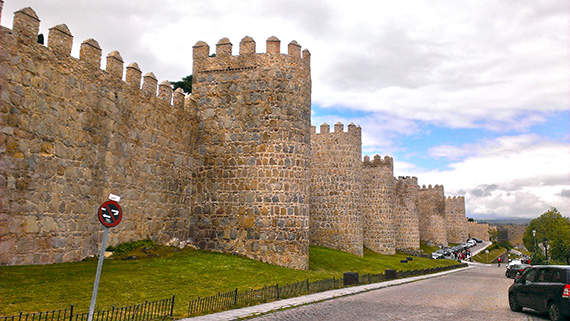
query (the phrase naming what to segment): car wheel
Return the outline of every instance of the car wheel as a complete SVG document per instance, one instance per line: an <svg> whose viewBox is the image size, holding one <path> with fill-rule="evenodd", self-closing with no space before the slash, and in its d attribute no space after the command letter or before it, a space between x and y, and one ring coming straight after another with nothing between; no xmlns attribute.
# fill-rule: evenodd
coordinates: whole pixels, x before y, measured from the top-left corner
<svg viewBox="0 0 570 321"><path fill-rule="evenodd" d="M551 302L549 305L548 314L549 312L549 317L551 321L564 321L565 319L566 318L562 316L560 312L560 309L557 303L555 302Z"/></svg>
<svg viewBox="0 0 570 321"><path fill-rule="evenodd" d="M522 306L520 306L516 297L514 294L509 294L509 305L511 310L515 312L521 312L522 310Z"/></svg>

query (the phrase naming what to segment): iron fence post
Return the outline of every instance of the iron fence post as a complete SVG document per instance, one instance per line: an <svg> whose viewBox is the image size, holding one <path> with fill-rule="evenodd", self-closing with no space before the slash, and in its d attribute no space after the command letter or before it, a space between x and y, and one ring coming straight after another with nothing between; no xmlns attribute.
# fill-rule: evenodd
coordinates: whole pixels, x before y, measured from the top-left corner
<svg viewBox="0 0 570 321"><path fill-rule="evenodd" d="M171 307L170 316L171 317L173 316L173 312L175 300L175 295L173 295L172 299L172 303Z"/></svg>
<svg viewBox="0 0 570 321"><path fill-rule="evenodd" d="M238 294L238 290L236 287L235 291L234 300L234 305L237 305L237 298Z"/></svg>
<svg viewBox="0 0 570 321"><path fill-rule="evenodd" d="M73 319L73 313L74 305L72 304L70 308L70 319L68 320L72 321Z"/></svg>
<svg viewBox="0 0 570 321"><path fill-rule="evenodd" d="M306 282L307 286L307 292L310 293L310 285L309 280L308 278Z"/></svg>
<svg viewBox="0 0 570 321"><path fill-rule="evenodd" d="M276 286L277 294L277 298L278 300L280 296L279 293L279 287L277 282Z"/></svg>

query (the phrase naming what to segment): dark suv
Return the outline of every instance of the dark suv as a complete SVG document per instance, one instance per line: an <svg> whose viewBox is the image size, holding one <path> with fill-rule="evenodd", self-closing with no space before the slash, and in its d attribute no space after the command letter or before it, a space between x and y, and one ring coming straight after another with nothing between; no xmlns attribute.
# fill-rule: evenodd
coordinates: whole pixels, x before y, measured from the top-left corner
<svg viewBox="0 0 570 321"><path fill-rule="evenodd" d="M547 312L551 320L556 321L563 321L570 317L570 266L535 266L526 269L520 277L516 279L509 289L509 304L512 311L521 312L523 307L533 309L542 312Z"/></svg>

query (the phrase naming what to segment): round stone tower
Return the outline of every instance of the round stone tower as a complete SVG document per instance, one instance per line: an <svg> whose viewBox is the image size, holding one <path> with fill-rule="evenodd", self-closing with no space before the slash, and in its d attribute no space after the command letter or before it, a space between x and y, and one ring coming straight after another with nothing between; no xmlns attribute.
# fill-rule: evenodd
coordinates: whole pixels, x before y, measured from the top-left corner
<svg viewBox="0 0 570 321"><path fill-rule="evenodd" d="M231 252L272 264L299 269L308 269L309 223L309 201L310 114L311 98L310 54L293 41L288 45L288 54L280 53L280 41L274 37L267 39L267 53L257 53L253 38L245 37L240 43L239 55L232 56L232 44L227 38L221 39L216 46L215 55L210 56L210 48L205 42L198 42L193 48L193 98L197 105L198 131L196 150L197 167L194 174L195 186L195 198L189 236L199 248L227 252Z"/></svg>
<svg viewBox="0 0 570 321"><path fill-rule="evenodd" d="M426 188L425 184L419 189L418 196L419 201L418 211L420 230L420 240L426 242L430 241L437 245L448 246L446 220L445 204L444 187L441 185L436 185L432 187L431 184Z"/></svg>
<svg viewBox="0 0 570 321"><path fill-rule="evenodd" d="M361 209L362 170L361 165L361 128L349 123L347 132L344 132L344 125L340 122L334 125L334 131L330 132L329 124L320 125L320 133L316 134L316 128L312 127L311 185L310 234L311 244L342 250L359 256L363 256L363 231Z"/></svg>
<svg viewBox="0 0 570 321"><path fill-rule="evenodd" d="M362 211L364 219L364 246L378 253L391 255L396 253L394 214L394 207L395 191L394 187L396 180L393 176L393 159L387 155L383 160L379 155L375 155L371 162L369 156L365 156L362 164L364 185L362 189L363 199Z"/></svg>
<svg viewBox="0 0 570 321"><path fill-rule="evenodd" d="M419 227L418 204L418 195L419 189L417 177L399 176L396 184L395 201L395 215L396 237L396 250L410 250L414 251L420 249L420 236Z"/></svg>

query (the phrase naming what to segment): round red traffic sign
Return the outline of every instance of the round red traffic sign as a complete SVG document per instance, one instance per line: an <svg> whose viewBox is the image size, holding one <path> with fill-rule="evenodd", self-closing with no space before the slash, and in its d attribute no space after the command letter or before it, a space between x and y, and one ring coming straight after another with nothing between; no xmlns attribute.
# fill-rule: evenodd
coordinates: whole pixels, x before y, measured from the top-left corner
<svg viewBox="0 0 570 321"><path fill-rule="evenodd" d="M118 203L112 200L108 200L101 205L98 210L98 217L100 222L106 227L112 227L117 226L120 222L122 218L122 210Z"/></svg>

